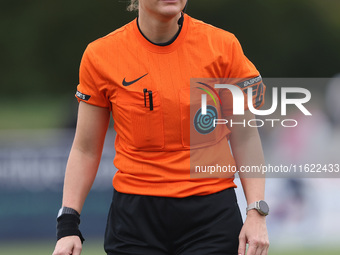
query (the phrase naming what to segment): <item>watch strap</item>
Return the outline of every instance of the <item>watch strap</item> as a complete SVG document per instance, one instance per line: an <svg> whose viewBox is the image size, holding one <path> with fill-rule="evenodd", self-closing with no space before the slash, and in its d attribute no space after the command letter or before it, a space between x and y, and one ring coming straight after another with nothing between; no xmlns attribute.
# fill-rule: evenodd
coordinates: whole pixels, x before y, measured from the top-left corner
<svg viewBox="0 0 340 255"><path fill-rule="evenodd" d="M246 209L246 213L248 213L248 211L254 209L258 210L259 208L259 204L258 206L259 201L255 201L257 202L254 202L248 205Z"/></svg>

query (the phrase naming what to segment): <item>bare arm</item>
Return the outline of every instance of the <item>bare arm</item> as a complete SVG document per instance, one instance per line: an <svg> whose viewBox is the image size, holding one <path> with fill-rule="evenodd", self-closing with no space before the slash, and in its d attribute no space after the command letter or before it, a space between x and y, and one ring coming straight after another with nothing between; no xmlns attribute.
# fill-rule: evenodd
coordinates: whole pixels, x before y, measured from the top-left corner
<svg viewBox="0 0 340 255"><path fill-rule="evenodd" d="M108 128L110 113L108 109L94 106L81 102L79 105L76 133L67 164L64 183L63 198L62 206L70 207L81 213L82 207L95 179L101 157L105 136Z"/></svg>
<svg viewBox="0 0 340 255"><path fill-rule="evenodd" d="M232 134L230 140L232 151L236 162L238 167L243 166L259 166L264 164L264 158L260 139L257 128L247 126L245 127L238 124L228 128L230 128ZM264 176L260 173L256 174L252 173L245 173L239 172L239 174L247 202L249 204L259 200L264 199L265 184L265 180ZM233 122L242 122L245 118L246 122L251 119L255 119L254 115L248 111L244 116L232 116ZM257 178L250 178L255 177Z"/></svg>
<svg viewBox="0 0 340 255"><path fill-rule="evenodd" d="M110 116L109 109L93 106L80 101L78 112L78 118L76 132L75 136L67 164L64 183L63 198L62 206L70 207L81 213L82 207L95 179L100 161L105 137L108 127ZM80 239L78 236L69 236L60 239L56 245L53 255L67 255L71 254L76 255L80 255L82 247Z"/></svg>
<svg viewBox="0 0 340 255"><path fill-rule="evenodd" d="M264 164L264 158L260 139L257 128L241 125L237 124L232 127L229 127L231 131L231 136L230 140L232 151L238 167L245 166L259 166ZM253 255L258 254L263 255L267 255L269 243L266 226L265 217L260 215L257 211L253 210L248 212L247 218L241 231L239 239L240 239L239 254L245 255L246 243L249 243L248 255ZM264 199L265 183L265 178L260 174L257 175L239 172L244 193L248 204ZM251 119L255 119L254 115L251 112L247 111L244 116L231 116L233 122L243 122L244 118L246 122Z"/></svg>

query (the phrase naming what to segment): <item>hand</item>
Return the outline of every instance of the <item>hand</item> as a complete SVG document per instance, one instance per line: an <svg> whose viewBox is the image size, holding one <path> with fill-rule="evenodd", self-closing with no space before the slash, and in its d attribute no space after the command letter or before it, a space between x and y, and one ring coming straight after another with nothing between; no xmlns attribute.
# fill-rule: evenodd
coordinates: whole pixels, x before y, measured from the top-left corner
<svg viewBox="0 0 340 255"><path fill-rule="evenodd" d="M265 216L260 215L256 210L250 210L248 212L246 220L241 230L239 237L239 244L238 255L246 255L246 245L248 242L248 250L247 255L268 255L269 243Z"/></svg>
<svg viewBox="0 0 340 255"><path fill-rule="evenodd" d="M63 238L62 238L57 242L53 255L80 255L82 250L82 244L80 238L77 236L68 236Z"/></svg>

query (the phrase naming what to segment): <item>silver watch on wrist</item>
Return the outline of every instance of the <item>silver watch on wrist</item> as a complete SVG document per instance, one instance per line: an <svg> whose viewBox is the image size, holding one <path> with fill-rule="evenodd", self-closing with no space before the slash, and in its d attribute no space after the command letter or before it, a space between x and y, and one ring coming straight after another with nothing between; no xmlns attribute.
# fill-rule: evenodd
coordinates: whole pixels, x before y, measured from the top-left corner
<svg viewBox="0 0 340 255"><path fill-rule="evenodd" d="M262 215L263 216L267 216L269 213L269 207L267 203L263 200L258 200L260 201L257 201L248 205L248 207L246 209L246 213L248 213L248 211L254 209L258 211L258 213Z"/></svg>
<svg viewBox="0 0 340 255"><path fill-rule="evenodd" d="M79 217L80 217L80 214L75 210L71 208L67 207L62 207L59 211L57 217L58 218L63 215L66 214L70 214L75 215Z"/></svg>

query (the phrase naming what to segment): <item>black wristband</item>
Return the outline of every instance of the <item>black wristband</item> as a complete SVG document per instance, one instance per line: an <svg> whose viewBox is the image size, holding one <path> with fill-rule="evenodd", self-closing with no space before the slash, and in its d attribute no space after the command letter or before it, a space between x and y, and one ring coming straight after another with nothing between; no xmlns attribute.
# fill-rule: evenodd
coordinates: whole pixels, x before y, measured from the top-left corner
<svg viewBox="0 0 340 255"><path fill-rule="evenodd" d="M57 218L57 240L67 236L78 236L80 239L83 244L84 239L79 229L80 219L80 217L76 215L72 214L64 214Z"/></svg>

